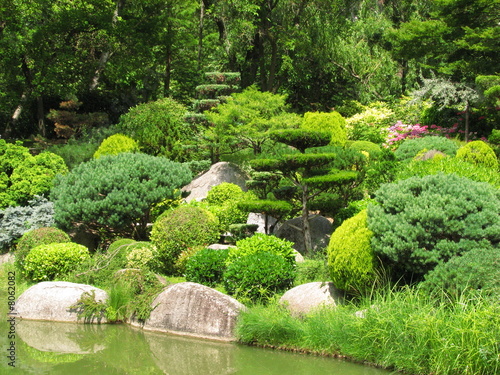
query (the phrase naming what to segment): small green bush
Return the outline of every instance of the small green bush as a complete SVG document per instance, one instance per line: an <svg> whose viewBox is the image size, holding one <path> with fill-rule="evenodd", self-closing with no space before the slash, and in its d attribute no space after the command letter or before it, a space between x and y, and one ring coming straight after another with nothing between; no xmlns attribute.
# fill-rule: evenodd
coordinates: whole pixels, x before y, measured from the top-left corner
<svg viewBox="0 0 500 375"><path fill-rule="evenodd" d="M220 184L212 187L209 191L205 200L208 204L213 205L221 205L227 201L240 198L244 194L242 190L238 185L231 183L224 182Z"/></svg>
<svg viewBox="0 0 500 375"><path fill-rule="evenodd" d="M98 158L104 155L115 155L124 152L139 152L139 146L135 140L125 135L121 134L114 134L104 140L96 151L93 156L94 158Z"/></svg>
<svg viewBox="0 0 500 375"><path fill-rule="evenodd" d="M498 160L494 151L488 144L479 140L470 142L463 146L458 150L456 155L457 159L465 161L471 163L475 165L482 166L498 170L499 164Z"/></svg>
<svg viewBox="0 0 500 375"><path fill-rule="evenodd" d="M377 144L369 141L365 141L359 140L352 142L349 146L349 148L352 149L359 151L364 151L368 153L370 157L370 158L375 159L379 157L381 155L382 151L381 147Z"/></svg>
<svg viewBox="0 0 500 375"><path fill-rule="evenodd" d="M391 124L394 115L393 111L384 104L378 103L372 103L372 105L368 107L363 106L361 111L357 110L359 112L346 119L347 136L349 140L358 141L369 141L379 145L384 141L387 134L387 129Z"/></svg>
<svg viewBox="0 0 500 375"><path fill-rule="evenodd" d="M89 251L85 246L73 243L55 243L46 245L40 245L30 250L24 261L24 273L25 277L33 281L49 281L66 274L75 269L78 265L86 260L90 257Z"/></svg>
<svg viewBox="0 0 500 375"><path fill-rule="evenodd" d="M395 155L398 160L408 160L413 158L423 150L435 150L440 151L449 156L454 156L457 152L458 147L456 143L448 138L437 136L426 136L428 137L408 139L401 144L395 152Z"/></svg>
<svg viewBox="0 0 500 375"><path fill-rule="evenodd" d="M155 270L159 268L158 256L158 252L156 247L152 243L143 241L139 241L134 243L127 246L126 265L127 268L137 268L142 269Z"/></svg>
<svg viewBox="0 0 500 375"><path fill-rule="evenodd" d="M292 286L296 275L295 264L288 261L281 255L265 251L248 253L235 259L227 265L227 268L223 275L223 282L225 289L229 294L234 296L243 300L266 302L273 294L284 291Z"/></svg>
<svg viewBox="0 0 500 375"><path fill-rule="evenodd" d="M159 259L162 265L161 270L167 274L174 272L174 265L181 252L191 247L202 245L208 245L218 240L220 234L219 229L219 222L216 216L202 208L189 205L182 205L172 210L166 212L159 217L153 225L151 236L151 241L158 249L159 255Z"/></svg>
<svg viewBox="0 0 500 375"><path fill-rule="evenodd" d="M295 264L295 254L292 242L284 239L281 239L275 236L262 234L263 233L257 233L251 237L246 238L236 242L236 247L230 249L228 256L227 263L229 264L233 262L237 259L243 257L253 254L257 254L266 252L278 255L291 264Z"/></svg>
<svg viewBox="0 0 500 375"><path fill-rule="evenodd" d="M20 238L16 246L15 257L15 265L21 271L24 267L24 260L30 250L39 245L46 245L54 243L62 243L71 242L70 236L58 228L52 227L43 227L28 231Z"/></svg>
<svg viewBox="0 0 500 375"><path fill-rule="evenodd" d="M331 134L331 139L330 144L335 145L344 145L347 139L346 125L346 121L338 112L335 111L331 112L305 112L301 126L302 129L315 131L328 132Z"/></svg>
<svg viewBox="0 0 500 375"><path fill-rule="evenodd" d="M438 289L442 289L453 295L458 295L469 290L481 290L486 293L491 293L500 296L500 248L484 247L486 248L476 248L469 251L460 256L456 256L452 258L447 262L440 264L426 275L422 286L429 291Z"/></svg>
<svg viewBox="0 0 500 375"><path fill-rule="evenodd" d="M229 251L226 249L214 249L204 248L196 253L187 260L185 272L186 281L196 282L210 287L214 287L222 281L222 277L225 270L225 264Z"/></svg>
<svg viewBox="0 0 500 375"><path fill-rule="evenodd" d="M307 283L320 281L325 282L330 280L330 277L327 265L325 259L305 259L303 262L297 263L297 275L295 281L295 285L299 285Z"/></svg>
<svg viewBox="0 0 500 375"><path fill-rule="evenodd" d="M328 264L332 281L337 288L351 292L363 293L369 289L375 280L375 258L370 243L373 234L367 227L367 209L360 212L353 217L344 221L342 225L335 230L331 237L327 251L328 257Z"/></svg>

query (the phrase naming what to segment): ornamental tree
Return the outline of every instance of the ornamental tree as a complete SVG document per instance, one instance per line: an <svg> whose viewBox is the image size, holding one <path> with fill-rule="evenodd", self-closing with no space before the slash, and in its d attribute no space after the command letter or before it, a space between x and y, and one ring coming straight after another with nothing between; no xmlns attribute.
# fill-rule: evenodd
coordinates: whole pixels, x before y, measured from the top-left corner
<svg viewBox="0 0 500 375"><path fill-rule="evenodd" d="M137 153L122 153L115 155L105 155L101 157L79 165L66 175L58 178L51 192L51 199L54 203L56 223L62 228L71 228L77 225L82 225L91 232L109 234L116 233L132 236L139 239L146 238L151 209L156 204L166 199L174 199L179 193L179 188L190 182L192 177L189 169L186 165L160 157Z"/></svg>
<svg viewBox="0 0 500 375"><path fill-rule="evenodd" d="M299 201L301 209L302 225L301 230L303 234L306 252L310 253L313 249L309 222L310 218L309 213L311 202L321 194L327 192L337 192L344 186L355 183L358 176L358 171L332 169L332 165L338 158L337 153L304 153L308 149L313 147L326 146L331 142L332 133L298 129L290 129L272 132L270 136L273 140L284 143L297 149L301 153L290 153L275 159L257 159L250 162L251 166L258 172L272 172L280 175L287 181L292 184L290 191L294 192L294 196Z"/></svg>

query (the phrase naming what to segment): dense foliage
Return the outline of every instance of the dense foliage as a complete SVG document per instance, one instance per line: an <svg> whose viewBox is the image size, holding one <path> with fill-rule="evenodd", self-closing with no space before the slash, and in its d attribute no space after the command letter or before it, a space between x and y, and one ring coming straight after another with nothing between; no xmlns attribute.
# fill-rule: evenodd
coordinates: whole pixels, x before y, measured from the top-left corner
<svg viewBox="0 0 500 375"><path fill-rule="evenodd" d="M136 141L129 137L122 134L115 134L103 140L99 147L96 151L93 156L94 158L98 158L104 155L115 155L124 152L135 152L139 151L139 147Z"/></svg>
<svg viewBox="0 0 500 375"><path fill-rule="evenodd" d="M186 281L194 282L213 287L222 282L222 277L226 267L225 265L229 250L225 249L218 249L204 248L196 253L187 260L185 272Z"/></svg>
<svg viewBox="0 0 500 375"><path fill-rule="evenodd" d="M457 152L457 158L461 160L466 161L475 165L480 166L491 168L498 172L499 163L496 155L492 148L486 143L478 140L470 142L460 148Z"/></svg>
<svg viewBox="0 0 500 375"><path fill-rule="evenodd" d="M68 174L58 179L55 186L51 192L51 198L54 202L56 222L63 228L69 228L75 225L82 224L91 230L100 230L109 233L124 233L141 238L145 238L151 209L153 205L178 194L178 189L191 181L191 173L187 166L164 158L137 153L122 153L117 155L106 155L79 165Z"/></svg>
<svg viewBox="0 0 500 375"><path fill-rule="evenodd" d="M429 137L407 139L399 146L395 152L396 158L400 160L407 160L413 158L423 150L429 151L434 150L440 151L447 155L454 156L457 152L458 148L457 144L448 138L436 136L431 136Z"/></svg>

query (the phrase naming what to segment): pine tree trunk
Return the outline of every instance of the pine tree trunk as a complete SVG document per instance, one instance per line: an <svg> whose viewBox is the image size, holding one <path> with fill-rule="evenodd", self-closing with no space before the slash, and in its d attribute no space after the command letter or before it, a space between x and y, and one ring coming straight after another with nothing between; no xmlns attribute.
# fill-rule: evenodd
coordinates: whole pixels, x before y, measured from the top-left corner
<svg viewBox="0 0 500 375"><path fill-rule="evenodd" d="M307 206L308 198L308 190L307 186L304 186L302 196L302 227L304 240L305 252L308 256L312 254L312 243L310 227L309 218L309 211Z"/></svg>

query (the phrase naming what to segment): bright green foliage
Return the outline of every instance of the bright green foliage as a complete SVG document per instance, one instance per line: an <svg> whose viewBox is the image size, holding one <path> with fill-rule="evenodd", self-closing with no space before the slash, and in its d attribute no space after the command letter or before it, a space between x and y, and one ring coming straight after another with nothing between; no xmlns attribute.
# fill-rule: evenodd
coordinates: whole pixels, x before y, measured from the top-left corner
<svg viewBox="0 0 500 375"><path fill-rule="evenodd" d="M229 294L234 296L243 300L257 301L264 302L275 293L284 291L292 286L296 276L295 265L288 261L282 256L278 254L265 251L259 251L246 254L235 259L227 265L227 268L223 275L223 281L225 289Z"/></svg>
<svg viewBox="0 0 500 375"><path fill-rule="evenodd" d="M139 146L135 140L125 135L121 134L114 134L104 140L96 151L93 156L94 158L98 158L104 155L115 155L124 152L139 152Z"/></svg>
<svg viewBox="0 0 500 375"><path fill-rule="evenodd" d="M331 139L330 144L335 145L344 145L347 139L346 124L346 120L338 112L335 111L331 112L307 112L304 114L303 121L301 125L301 129L328 132L331 134Z"/></svg>
<svg viewBox="0 0 500 375"><path fill-rule="evenodd" d="M59 174L63 174L67 173L68 169L63 159L59 156L50 152L44 152L33 157L27 158L14 169L10 177L11 185L8 192L12 200L18 205L23 205L32 197L36 195L42 195L48 193L52 187L55 176Z"/></svg>
<svg viewBox="0 0 500 375"><path fill-rule="evenodd" d="M299 285L311 282L315 282L319 281L324 282L330 281L330 277L326 259L323 257L315 259L309 259L307 258L302 262L297 263L297 276L295 280L295 285Z"/></svg>
<svg viewBox="0 0 500 375"><path fill-rule="evenodd" d="M364 108L363 111L352 116L346 119L347 138L350 140L359 141L369 141L380 145L385 139L387 131L385 130L391 125L391 120L394 113L391 109L381 103L376 103Z"/></svg>
<svg viewBox="0 0 500 375"><path fill-rule="evenodd" d="M349 147L351 149L357 150L361 152L367 152L369 155L371 159L376 159L382 152L382 151L379 145L375 143L368 141L358 140L360 141L355 141L350 144Z"/></svg>
<svg viewBox="0 0 500 375"><path fill-rule="evenodd" d="M444 262L473 248L496 244L500 241L500 191L486 183L477 182L451 174L439 174L420 177L414 177L391 184L385 184L374 195L378 205L368 206L368 227L374 234L371 244L376 256L380 257L384 263L393 268L393 275L397 278L414 276L415 280L424 275L438 264Z"/></svg>
<svg viewBox="0 0 500 375"><path fill-rule="evenodd" d="M53 243L46 245L40 245L30 250L24 261L24 275L29 279L33 281L49 281L64 275L73 270L81 263L90 257L88 249L85 246L73 243Z"/></svg>
<svg viewBox="0 0 500 375"><path fill-rule="evenodd" d="M128 256L130 246L138 242L134 240L127 238L124 238L113 241L109 246L106 252L107 256L112 256L112 259L110 263L111 267L110 268L116 269L125 268L127 261L127 254Z"/></svg>
<svg viewBox="0 0 500 375"><path fill-rule="evenodd" d="M70 236L58 228L52 227L43 227L28 231L20 238L16 246L15 257L15 264L18 269L22 271L24 264L24 259L32 248L41 245L46 245L54 243L58 243L71 242Z"/></svg>
<svg viewBox="0 0 500 375"><path fill-rule="evenodd" d="M187 281L199 283L210 287L214 287L222 281L222 277L226 267L225 264L229 250L225 249L212 249L206 248L201 250L189 258L186 264L185 276Z"/></svg>
<svg viewBox="0 0 500 375"><path fill-rule="evenodd" d="M127 253L126 257L127 261L126 266L128 268L134 268L154 270L158 269L158 254L156 246L149 242L140 241L132 244L127 247Z"/></svg>
<svg viewBox="0 0 500 375"><path fill-rule="evenodd" d="M487 293L493 293L500 297L500 248L495 247L493 248L478 248L472 249L460 256L455 256L445 263L440 264L426 275L423 286L430 291L438 289L446 290L449 294L459 295L463 292L471 290L481 290Z"/></svg>
<svg viewBox="0 0 500 375"><path fill-rule="evenodd" d="M476 165L460 159L456 157L449 157L439 158L435 157L427 160L414 160L400 168L395 179L400 180L415 176L422 177L426 175L436 174L440 172L448 174L455 174L462 177L466 177L472 180L480 182L487 182L500 189L500 176L498 173L494 173L490 168L480 165Z"/></svg>
<svg viewBox="0 0 500 375"><path fill-rule="evenodd" d="M295 265L295 255L292 242L270 235L266 235L261 233L257 233L251 237L236 242L236 247L230 249L228 256L227 263L229 264L233 262L237 259L252 254L258 254L266 252L278 255L282 257L287 261Z"/></svg>
<svg viewBox="0 0 500 375"><path fill-rule="evenodd" d="M0 173L5 173L10 176L13 170L25 160L31 156L28 148L22 146L22 142L18 141L15 144L9 143L2 139L0 139Z"/></svg>
<svg viewBox="0 0 500 375"><path fill-rule="evenodd" d="M332 281L337 288L348 291L360 293L365 292L370 289L375 279L375 258L370 243L373 234L367 227L367 210L363 210L351 218L344 221L341 226L337 228L331 236L328 248L328 264Z"/></svg>
<svg viewBox="0 0 500 375"><path fill-rule="evenodd" d="M488 167L498 171L499 163L495 153L491 147L483 141L477 140L468 143L460 148L457 152L457 159L463 160L476 165Z"/></svg>
<svg viewBox="0 0 500 375"><path fill-rule="evenodd" d="M51 198L54 202L55 208L55 220L63 228L68 228L77 223L82 223L92 230L102 230L108 233L113 231L142 238L146 237L150 211L154 205L168 198L173 198L180 193L178 189L191 181L191 172L187 166L164 158L137 153L122 153L117 155L106 155L79 165L68 174L58 179L51 193Z"/></svg>
<svg viewBox="0 0 500 375"><path fill-rule="evenodd" d="M151 241L158 249L158 258L161 263L161 271L167 274L174 272L174 265L181 252L187 249L200 245L208 245L217 241L220 235L219 228L219 223L217 217L210 212L202 208L189 205L182 205L172 210L166 212L159 217L153 225L151 236Z"/></svg>
<svg viewBox="0 0 500 375"><path fill-rule="evenodd" d="M211 188L206 197L205 201L211 205L221 205L227 201L236 199L240 198L243 194L242 188L235 184L231 183L224 182Z"/></svg>
<svg viewBox="0 0 500 375"><path fill-rule="evenodd" d="M437 150L442 152L447 155L454 156L457 152L458 148L457 144L453 141L447 138L438 136L431 136L427 137L410 139L405 140L398 148L395 152L395 155L398 160L406 160L414 158L418 154L423 150Z"/></svg>
<svg viewBox="0 0 500 375"><path fill-rule="evenodd" d="M182 150L182 143L192 136L192 130L182 121L186 112L186 108L175 100L167 97L156 101L137 105L129 110L129 112L122 116L118 125L120 131L138 141L140 148L147 153L157 155L162 155L174 160L184 161L185 156Z"/></svg>

